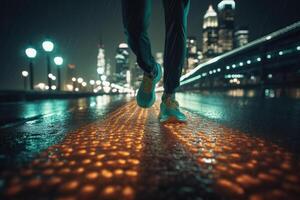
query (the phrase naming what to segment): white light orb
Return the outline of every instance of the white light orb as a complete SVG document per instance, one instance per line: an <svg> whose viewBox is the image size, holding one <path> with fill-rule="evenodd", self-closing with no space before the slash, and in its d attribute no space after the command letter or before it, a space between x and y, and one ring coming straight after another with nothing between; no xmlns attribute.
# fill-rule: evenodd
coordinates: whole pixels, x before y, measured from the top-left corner
<svg viewBox="0 0 300 200"><path fill-rule="evenodd" d="M24 71L26 70L22 71L22 76L24 77L28 77L29 74L28 71Z"/></svg>
<svg viewBox="0 0 300 200"><path fill-rule="evenodd" d="M33 48L27 48L25 51L26 56L29 58L35 58L37 53L37 51Z"/></svg>
<svg viewBox="0 0 300 200"><path fill-rule="evenodd" d="M54 47L54 45L51 41L47 40L43 42L42 45L43 49L47 52L49 52L53 51Z"/></svg>
<svg viewBox="0 0 300 200"><path fill-rule="evenodd" d="M80 82L80 85L83 81L83 78L79 77L77 80L79 84Z"/></svg>
<svg viewBox="0 0 300 200"><path fill-rule="evenodd" d="M54 59L54 63L58 66L62 65L63 63L63 58L60 56L56 56Z"/></svg>

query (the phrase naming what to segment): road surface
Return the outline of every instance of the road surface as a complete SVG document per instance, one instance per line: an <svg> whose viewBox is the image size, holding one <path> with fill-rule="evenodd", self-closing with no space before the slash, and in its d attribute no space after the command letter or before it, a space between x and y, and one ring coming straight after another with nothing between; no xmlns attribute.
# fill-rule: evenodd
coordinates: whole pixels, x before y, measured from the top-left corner
<svg viewBox="0 0 300 200"><path fill-rule="evenodd" d="M159 124L157 120L159 109L158 102L152 109L142 109L137 106L133 98L129 96L106 96L69 100L42 101L14 104L1 104L0 111L6 115L1 115L1 145L0 149L1 169L0 189L2 198L7 199L169 199L247 199L251 200L270 199L297 199L300 194L300 164L299 155L300 103L298 99L278 98L240 97L240 90L226 95L215 93L179 93L177 97L190 121L186 124Z"/></svg>

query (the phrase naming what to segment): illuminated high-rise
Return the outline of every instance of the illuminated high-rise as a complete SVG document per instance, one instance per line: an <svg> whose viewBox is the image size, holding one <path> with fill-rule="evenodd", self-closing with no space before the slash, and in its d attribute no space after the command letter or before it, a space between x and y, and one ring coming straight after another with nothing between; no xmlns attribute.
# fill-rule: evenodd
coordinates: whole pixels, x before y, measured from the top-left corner
<svg viewBox="0 0 300 200"><path fill-rule="evenodd" d="M219 40L219 53L224 53L229 51L233 49L234 32L235 28L235 5L236 5L234 0L223 0L218 4L218 8L219 14L218 12L219 26L219 30L218 34Z"/></svg>
<svg viewBox="0 0 300 200"><path fill-rule="evenodd" d="M105 56L105 51L104 46L101 42L98 46L98 50L97 63L97 71L99 75L105 75L105 63L106 65Z"/></svg>
<svg viewBox="0 0 300 200"><path fill-rule="evenodd" d="M199 62L198 58L197 49L197 39L194 37L188 37L187 40L187 54L186 65L184 69L183 68L183 73L186 73L193 69Z"/></svg>
<svg viewBox="0 0 300 200"><path fill-rule="evenodd" d="M204 14L203 33L203 55L205 59L215 57L218 53L218 16L216 12L213 8L212 5L210 5L205 15Z"/></svg>
<svg viewBox="0 0 300 200"><path fill-rule="evenodd" d="M128 73L130 69L129 66L129 49L128 44L124 43L120 43L118 47L116 53L115 59L116 61L115 76L117 81L125 84L129 77L128 77L130 73Z"/></svg>
<svg viewBox="0 0 300 200"><path fill-rule="evenodd" d="M106 62L105 71L106 76L110 76L112 73L112 71L110 59L109 58Z"/></svg>
<svg viewBox="0 0 300 200"><path fill-rule="evenodd" d="M72 85L73 81L72 82L72 78L77 76L76 69L76 65L74 64L68 64L67 69L66 67L66 72L64 80L64 90L73 90L73 89L72 87L71 89L67 86Z"/></svg>
<svg viewBox="0 0 300 200"><path fill-rule="evenodd" d="M248 44L249 40L249 32L248 28L244 27L242 28L241 28L235 31L234 38L234 47L236 48L241 47L247 44Z"/></svg>

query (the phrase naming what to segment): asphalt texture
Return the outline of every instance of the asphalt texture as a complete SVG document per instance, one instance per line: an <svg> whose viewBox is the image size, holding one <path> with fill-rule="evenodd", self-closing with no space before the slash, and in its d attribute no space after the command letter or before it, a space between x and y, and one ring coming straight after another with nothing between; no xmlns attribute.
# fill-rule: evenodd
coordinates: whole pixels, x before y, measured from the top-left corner
<svg viewBox="0 0 300 200"><path fill-rule="evenodd" d="M1 164L0 195L1 199L147 199L247 199L251 200L270 199L298 199L300 192L299 128L300 104L298 99L280 98L263 98L247 97L234 94L179 93L177 98L189 120L187 124L160 124L157 119L159 108L159 101L150 109L139 108L131 96L104 96L74 100L41 101L19 104L6 104L0 106L1 114L4 110L7 114L1 116L1 141L0 154Z"/></svg>

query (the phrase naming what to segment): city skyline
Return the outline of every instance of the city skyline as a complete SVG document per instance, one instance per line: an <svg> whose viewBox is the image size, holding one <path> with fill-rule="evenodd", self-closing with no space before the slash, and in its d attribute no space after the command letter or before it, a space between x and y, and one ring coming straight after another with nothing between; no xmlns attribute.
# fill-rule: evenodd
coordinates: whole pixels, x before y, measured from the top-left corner
<svg viewBox="0 0 300 200"><path fill-rule="evenodd" d="M125 41L121 20L120 5L115 1L108 1L94 2L90 4L80 4L73 3L70 7L78 9L73 10L69 8L67 3L49 2L45 4L46 11L40 19L36 19L30 23L26 20L31 19L38 13L32 16L25 16L26 19L21 19L15 15L20 13L25 15L27 12L20 10L21 5L16 6L16 2L12 1L2 8L7 8L2 15L6 15L1 23L5 31L1 35L3 47L1 51L2 68L1 83L0 89L21 89L23 82L21 76L21 71L27 68L28 63L24 53L25 49L30 42L36 46L38 50L38 58L36 62L37 79L36 83L41 82L46 82L44 77L46 64L45 56L41 51L41 43L46 36L50 37L57 45L57 52L64 55L66 60L66 64L75 64L78 68L78 72L88 79L92 79L91 75L97 67L96 61L98 50L97 46L101 36L107 53L106 57L112 61L110 65L115 65L114 58L117 45ZM295 0L294 3L277 5L278 9L281 7L285 11L289 9L290 15L284 16L284 19L275 21L276 17L274 15L274 23L267 26L262 26L263 22L257 28L253 29L253 24L257 16L245 18L244 16L249 12L247 9L249 2L237 2L236 16L237 26L247 25L251 32L251 40L269 33L294 22L299 18L295 11L298 5ZM204 1L200 3L192 0L189 18L189 36L195 36L199 42L202 36L202 26L204 13L206 12L209 4L211 4L215 7L221 1ZM164 35L163 20L159 20L163 15L160 1L155 0L154 3L154 9L160 12L153 12L152 23L149 32L153 45L153 54L163 51L163 41ZM89 22L85 32L80 27L75 27L79 23L72 24L71 21L72 16L68 16L69 23L69 27L66 27L68 31L73 30L74 34L68 37L62 33L66 30L62 26L63 22L55 26L55 22L49 14L55 5L57 3L57 11L54 15L54 18L67 16L67 13L78 12L79 16L75 15L73 16L85 18L81 21ZM98 22L107 30L97 28L95 13L97 14L97 9L92 7L93 3L96 5L102 5L99 8L111 10L111 12L103 12ZM29 6L28 11L42 12L37 9L42 5L33 5L25 0L18 3ZM257 10L266 8L265 2L261 2L261 4L257 4ZM271 18L267 10L265 13L256 14L265 18ZM86 16L81 16L87 9L91 9L92 12ZM41 27L33 28L36 24L40 27L43 21L46 23ZM49 30L50 25L54 26L54 30ZM136 59L131 55L132 63ZM114 31L115 37L109 36ZM155 27L160 27L156 32ZM110 17L112 13L114 17ZM29 35L32 36L24 38ZM14 12L8 13L13 10ZM19 37L13 37L14 35ZM7 42L11 42L11 45Z"/></svg>

